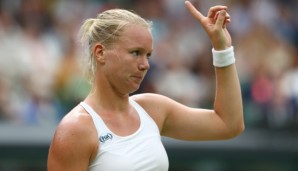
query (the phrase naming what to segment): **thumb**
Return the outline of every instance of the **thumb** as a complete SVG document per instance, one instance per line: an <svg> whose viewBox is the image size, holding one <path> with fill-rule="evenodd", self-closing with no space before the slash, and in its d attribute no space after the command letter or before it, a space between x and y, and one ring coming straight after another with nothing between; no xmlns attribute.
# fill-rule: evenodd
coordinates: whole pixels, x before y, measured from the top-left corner
<svg viewBox="0 0 298 171"><path fill-rule="evenodd" d="M221 10L220 12L219 10L219 15L218 16L215 24L217 28L223 28L224 26L225 19L226 15L226 11L225 10Z"/></svg>

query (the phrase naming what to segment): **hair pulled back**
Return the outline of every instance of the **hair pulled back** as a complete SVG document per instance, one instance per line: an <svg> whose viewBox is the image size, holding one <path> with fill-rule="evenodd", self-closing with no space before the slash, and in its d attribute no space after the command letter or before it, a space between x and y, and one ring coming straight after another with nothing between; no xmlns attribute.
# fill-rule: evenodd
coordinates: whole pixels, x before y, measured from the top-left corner
<svg viewBox="0 0 298 171"><path fill-rule="evenodd" d="M107 48L112 48L113 44L118 40L125 26L129 24L140 25L146 27L150 29L152 25L152 23L146 20L135 13L124 9L110 9L98 14L96 18L92 18L85 20L83 24L80 29L80 39L82 44L86 49L86 54L88 61L87 63L88 65L87 75L91 84L94 80L94 76L96 71L96 61L94 60L93 47L96 43L100 43Z"/></svg>

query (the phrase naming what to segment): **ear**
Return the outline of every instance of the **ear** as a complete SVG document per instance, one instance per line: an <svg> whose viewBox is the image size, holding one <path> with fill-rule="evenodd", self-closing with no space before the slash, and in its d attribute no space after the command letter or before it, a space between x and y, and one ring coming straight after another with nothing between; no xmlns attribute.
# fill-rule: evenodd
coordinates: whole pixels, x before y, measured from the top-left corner
<svg viewBox="0 0 298 171"><path fill-rule="evenodd" d="M104 46L102 44L98 43L97 42L94 46L93 52L95 60L99 62L100 63L105 63L104 48Z"/></svg>

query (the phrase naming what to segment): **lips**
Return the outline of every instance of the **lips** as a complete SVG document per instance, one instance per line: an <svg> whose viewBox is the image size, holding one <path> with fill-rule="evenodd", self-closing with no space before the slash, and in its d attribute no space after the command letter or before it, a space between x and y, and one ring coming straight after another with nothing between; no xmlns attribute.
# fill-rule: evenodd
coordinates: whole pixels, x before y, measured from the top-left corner
<svg viewBox="0 0 298 171"><path fill-rule="evenodd" d="M143 79L143 75L134 75L131 77L137 80L142 81Z"/></svg>
<svg viewBox="0 0 298 171"><path fill-rule="evenodd" d="M144 79L143 78L143 76L134 76L132 77L140 80Z"/></svg>

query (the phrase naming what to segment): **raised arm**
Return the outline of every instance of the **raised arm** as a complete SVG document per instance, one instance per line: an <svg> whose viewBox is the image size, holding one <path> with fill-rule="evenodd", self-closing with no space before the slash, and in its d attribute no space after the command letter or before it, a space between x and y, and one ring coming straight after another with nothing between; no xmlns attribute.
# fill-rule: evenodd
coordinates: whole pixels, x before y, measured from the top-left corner
<svg viewBox="0 0 298 171"><path fill-rule="evenodd" d="M214 110L208 110L188 107L166 97L159 95L149 94L140 95L135 98L150 114L159 126L162 135L185 140L208 140L225 139L234 137L242 132L244 128L242 101L240 86L235 65L233 62L228 65L223 67L215 67L216 79L216 94L214 102ZM186 1L186 6L195 19L200 23L207 33L212 43L214 50L220 53L224 50L231 48L231 38L226 28L226 24L230 22L230 18L226 11L228 7L224 6L217 6L210 8L207 17L203 16L190 2Z"/></svg>

